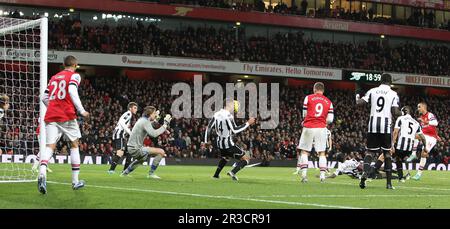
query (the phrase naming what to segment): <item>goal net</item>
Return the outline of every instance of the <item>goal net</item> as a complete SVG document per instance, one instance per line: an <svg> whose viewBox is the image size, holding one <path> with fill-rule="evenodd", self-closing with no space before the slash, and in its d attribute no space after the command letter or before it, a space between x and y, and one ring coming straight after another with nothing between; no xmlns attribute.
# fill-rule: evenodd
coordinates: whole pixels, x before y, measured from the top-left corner
<svg viewBox="0 0 450 229"><path fill-rule="evenodd" d="M10 108L4 112L4 117L0 119L0 182L20 182L35 181L37 177L37 172L32 169L32 165L40 148L45 144L39 144L39 140L45 143L45 128L40 128L40 138L38 137L37 129L40 124L39 122L43 123L43 116L45 113L45 106L40 101L40 97L44 92L47 82L47 30L48 18L43 18L36 20L30 20L0 17L0 94L6 94L9 98Z"/></svg>

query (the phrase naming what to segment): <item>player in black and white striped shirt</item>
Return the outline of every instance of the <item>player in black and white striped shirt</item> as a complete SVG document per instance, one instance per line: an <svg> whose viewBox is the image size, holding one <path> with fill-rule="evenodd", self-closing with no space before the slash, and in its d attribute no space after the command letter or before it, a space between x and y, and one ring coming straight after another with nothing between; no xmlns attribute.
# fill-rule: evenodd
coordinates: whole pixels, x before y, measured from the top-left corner
<svg viewBox="0 0 450 229"><path fill-rule="evenodd" d="M391 152L395 154L398 176L400 181L404 182L403 171L402 164L403 166L403 160L406 156L410 156L412 153L414 142L416 138L420 139L424 145L426 145L426 141L425 137L422 132L420 124L413 118L411 117L412 109L408 106L401 108L402 116L398 117L395 124L393 136L393 146Z"/></svg>
<svg viewBox="0 0 450 229"><path fill-rule="evenodd" d="M116 154L112 158L111 166L108 172L110 174L114 173L116 167L119 162L120 158L124 155L126 156L126 160L124 168L125 170L131 162L131 156L128 154L126 145L127 145L126 135L130 136L131 132L131 121L134 115L136 114L138 107L137 103L131 101L127 106L129 110L122 114L114 130L112 140L113 138L114 149L116 150Z"/></svg>
<svg viewBox="0 0 450 229"><path fill-rule="evenodd" d="M243 131L255 122L255 118L250 118L244 125L237 126L234 120L233 113L238 111L239 107L239 102L231 99L226 99L224 108L214 114L207 127L205 131L204 143L208 143L208 134L211 129L215 128L217 135L216 144L219 149L221 153L221 159L219 162L218 167L213 177L218 179L220 173L223 168L227 163L230 157L240 160L237 164L227 175L231 176L233 180L239 180L235 174L249 163L250 157L242 150L237 146L235 144L232 138L232 134L236 134Z"/></svg>
<svg viewBox="0 0 450 229"><path fill-rule="evenodd" d="M367 151L364 160L364 171L361 179L360 186L362 189L366 187L366 181L370 173L370 165L374 156L378 156L379 149L381 149L385 159L385 170L387 177L387 189L393 189L391 182L392 174L392 160L390 152L391 146L391 127L393 115L400 116L401 114L399 107L399 98L396 92L391 89L390 84L392 83L392 79L391 75L386 73L381 75L381 85L371 89L361 98L359 94L356 95L356 101L358 105L364 105L368 103L371 109L370 114L367 137Z"/></svg>

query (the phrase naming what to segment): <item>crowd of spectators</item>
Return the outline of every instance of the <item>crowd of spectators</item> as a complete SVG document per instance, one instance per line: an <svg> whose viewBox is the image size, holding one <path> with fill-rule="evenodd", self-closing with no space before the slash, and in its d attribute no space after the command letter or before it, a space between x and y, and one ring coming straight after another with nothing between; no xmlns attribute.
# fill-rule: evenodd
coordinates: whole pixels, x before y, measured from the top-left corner
<svg viewBox="0 0 450 229"><path fill-rule="evenodd" d="M11 154L13 153L25 155L30 153L32 149L38 149L38 144L36 140L36 125L39 115L38 109L39 99L40 98L33 96L39 93L39 74L20 74L2 69L2 74L0 82L0 93L8 95L10 98L10 108L6 113L5 117L0 120L0 154L5 153ZM36 151L32 153L38 153Z"/></svg>
<svg viewBox="0 0 450 229"><path fill-rule="evenodd" d="M109 77L88 77L83 79L80 89L80 96L87 111L91 112L91 118L87 120L79 119L83 137L80 142L80 151L82 155L103 156L107 159L113 154L112 134L118 119L122 113L126 111L126 106L129 101L137 101L141 109L147 105L156 105L162 114L170 113L170 107L176 96L171 96L169 90L174 82L160 81L131 80L125 77ZM259 125L250 126L249 130L236 135L236 143L246 150L250 151L254 158L270 160L275 159L294 159L296 155L296 148L302 131L302 102L305 95L311 93L311 87L294 87L282 86L280 89L279 124L276 129L262 130ZM346 90L327 90L326 95L333 101L335 110L335 121L329 128L332 132L333 146L329 154L329 160L335 160L335 156L339 153L350 154L360 158L365 151L365 136L369 109L365 107L356 107L354 100L354 92ZM218 156L218 152L211 145L205 147L201 142L208 120L204 119L174 119L169 129L170 134L164 134L158 138L145 140L146 145L158 145L165 149L169 157L180 158L213 158ZM439 163L447 163L450 158L450 118L446 104L450 104L450 98L432 96L424 98L413 96L401 96L400 100L402 105L410 105L415 108L418 102L424 100L428 102L430 111L436 115L439 121L439 135L442 140L438 142L428 162ZM17 116L8 113L6 122L2 123L2 142L1 147L6 154L15 148L24 151L31 150L33 146L37 150L37 140L33 138L37 121L30 118L19 116L20 111L18 105L14 105ZM67 148L64 143L60 141L59 148L60 154L67 154ZM244 120L237 120L238 124Z"/></svg>
<svg viewBox="0 0 450 229"><path fill-rule="evenodd" d="M93 52L139 54L161 56L170 56L225 60L259 62L266 62L289 65L302 65L340 68L363 69L435 75L450 75L450 50L448 46L438 45L421 46L411 43L406 43L393 47L378 41L368 41L364 43L317 41L305 38L303 32L291 33L278 33L270 37L260 36L245 37L245 30L241 29L236 36L236 29L231 29L208 27L189 27L178 30L164 30L153 24L146 26L139 22L135 25L119 25L115 27L107 25L99 26L82 25L81 21L65 19L52 21L49 27L49 48L59 50L80 50Z"/></svg>
<svg viewBox="0 0 450 229"><path fill-rule="evenodd" d="M318 18L334 18L346 20L371 22L387 24L392 24L407 25L421 27L436 28L450 30L450 19L446 23L436 24L436 16L432 10L417 8L413 8L410 16L406 19L397 19L393 17L381 16L376 16L375 12L373 8L367 9L363 7L361 10L352 10L337 6L333 9L330 9L323 7L313 10L313 6L308 6L308 1L302 0L299 5L293 4L290 7L283 1L278 2L275 6L270 5L266 6L262 0L254 0L254 2L218 0L144 0L150 2L157 2L163 4L179 4L230 9L244 12L253 11L293 15L299 15Z"/></svg>
<svg viewBox="0 0 450 229"><path fill-rule="evenodd" d="M83 134L81 152L92 154L108 154L112 153L111 140L111 134L119 117L129 101L137 101L141 107L152 104L157 106L163 113L170 112L170 106L176 97L170 95L170 89L173 82L159 81L136 81L121 77L113 80L109 77L94 77L83 81L81 98L83 98L86 109L92 112L92 119L81 123ZM300 88L282 87L280 91L280 122L278 128L271 130L261 130L258 125L252 126L249 130L237 135L235 142L251 152L254 158L281 159L296 157L296 149L301 133L301 109L304 96L311 93L311 88ZM332 132L334 145L329 155L331 161L337 153L353 154L358 157L365 152L365 136L369 111L367 107L356 107L354 100L354 92L346 90L327 90L326 94L334 103L336 119L330 128ZM157 139L147 139L145 144L163 146L170 157L183 158L207 158L216 157L219 153L211 146L206 149L201 143L208 119L174 119L171 125L169 135L163 135ZM450 118L447 108L441 104L450 104L450 98L426 97L430 109L440 120L439 133L442 140L436 145L435 152L429 160L433 162L443 162L445 157L450 157ZM424 98L408 96L401 96L401 105L410 105L414 108ZM124 96L123 91L127 92Z"/></svg>

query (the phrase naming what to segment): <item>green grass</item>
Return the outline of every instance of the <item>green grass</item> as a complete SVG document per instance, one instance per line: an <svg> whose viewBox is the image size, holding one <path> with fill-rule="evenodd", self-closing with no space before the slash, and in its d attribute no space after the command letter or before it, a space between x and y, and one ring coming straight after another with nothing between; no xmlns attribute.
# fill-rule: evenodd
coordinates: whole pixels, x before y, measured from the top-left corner
<svg viewBox="0 0 450 229"><path fill-rule="evenodd" d="M132 173L132 177L119 177L119 172L112 175L107 174L107 165L82 165L80 178L86 180L86 187L80 190L72 191L70 184L71 178L70 167L66 165L52 165L53 173L48 174L48 195L42 195L38 192L36 182L28 183L0 183L0 208L136 208L178 208L182 209L199 208L352 208L450 208L450 172L442 171L425 171L421 181L409 181L405 183L392 182L397 190L385 190L385 180L376 180L371 182L365 190L361 190L358 185L358 181L345 176L340 176L335 179L328 179L325 183L321 183L315 176L319 172L315 169L309 169L309 183L303 184L299 182L299 177L292 174L294 168L260 167L245 168L238 175L240 179L237 183L233 181L225 174L231 167L225 167L219 180L213 180L211 177L216 168L212 166L161 166L158 170L158 174L163 180L146 179L148 167L140 167ZM120 165L117 171L121 170Z"/></svg>

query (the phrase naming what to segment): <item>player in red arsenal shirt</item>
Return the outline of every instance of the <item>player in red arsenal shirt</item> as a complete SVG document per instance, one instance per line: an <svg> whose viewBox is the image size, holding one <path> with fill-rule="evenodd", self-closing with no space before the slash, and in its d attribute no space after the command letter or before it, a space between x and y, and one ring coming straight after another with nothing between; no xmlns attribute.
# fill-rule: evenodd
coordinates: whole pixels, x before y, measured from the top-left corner
<svg viewBox="0 0 450 229"><path fill-rule="evenodd" d="M319 153L320 180L322 183L325 179L325 173L327 169L327 163L325 153L327 141L327 130L326 125L332 123L334 118L332 102L328 98L323 95L324 91L324 84L320 82L316 82L313 89L314 93L305 97L303 107L303 117L304 117L302 134L297 148L301 150L301 154L298 158L298 165L300 165L302 180L303 183L307 182L308 154L312 149L314 144L315 151Z"/></svg>
<svg viewBox="0 0 450 229"><path fill-rule="evenodd" d="M44 119L45 123L46 137L46 149L41 153L40 170L38 180L38 190L43 194L47 194L46 181L46 172L47 164L53 153L60 135L63 134L69 139L71 143L70 156L72 168L72 188L75 190L84 187L84 181L80 181L78 178L80 166L80 157L78 145L78 139L82 137L77 120L77 115L76 111L85 118L89 118L89 113L84 109L78 94L78 87L81 81L80 75L74 71L78 68L77 59L73 56L66 56L64 60L65 69L53 76L50 80L47 88L42 99L43 103L47 106L46 114Z"/></svg>
<svg viewBox="0 0 450 229"><path fill-rule="evenodd" d="M425 137L426 141L426 146L423 146L426 151L422 151L419 166L419 170L416 175L411 178L415 180L420 180L422 173L423 169L424 169L429 152L431 151L436 144L439 138L437 132L438 121L433 113L427 111L427 105L424 101L418 104L418 111L421 116L418 120L422 128L422 131Z"/></svg>

